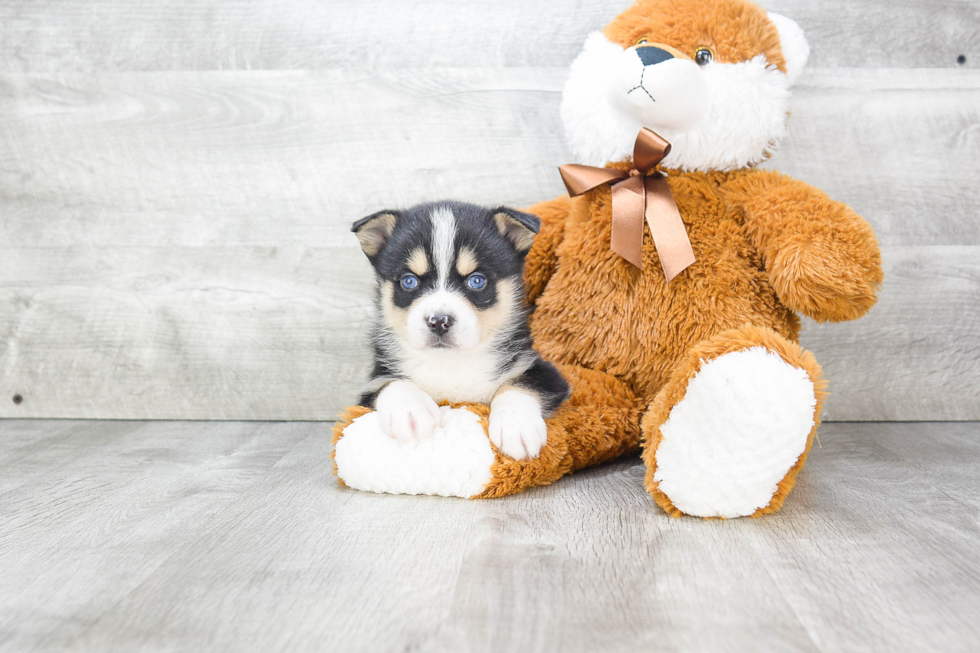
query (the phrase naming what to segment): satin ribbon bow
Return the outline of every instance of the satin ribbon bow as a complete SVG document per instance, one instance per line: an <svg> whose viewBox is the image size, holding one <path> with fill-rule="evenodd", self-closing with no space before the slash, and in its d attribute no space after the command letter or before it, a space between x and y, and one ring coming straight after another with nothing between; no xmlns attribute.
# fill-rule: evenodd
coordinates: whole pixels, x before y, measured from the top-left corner
<svg viewBox="0 0 980 653"><path fill-rule="evenodd" d="M635 142L633 161L634 169L627 171L574 164L560 166L559 170L570 196L575 197L604 184L610 184L612 192L612 222L611 249L638 268L642 268L643 221L645 216L668 283L695 261L689 238L665 176L659 172L650 173L670 152L671 144L653 131L645 127L640 130Z"/></svg>

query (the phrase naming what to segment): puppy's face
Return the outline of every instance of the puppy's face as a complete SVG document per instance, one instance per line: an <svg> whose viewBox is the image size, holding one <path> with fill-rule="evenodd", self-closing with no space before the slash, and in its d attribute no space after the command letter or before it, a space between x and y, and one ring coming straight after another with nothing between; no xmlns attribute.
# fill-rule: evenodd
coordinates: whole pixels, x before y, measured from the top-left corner
<svg viewBox="0 0 980 653"><path fill-rule="evenodd" d="M520 317L523 288L521 280L524 259L539 225L537 218L508 208L489 209L458 202L440 202L421 205L405 211L384 211L358 221L352 227L374 268L379 284L381 316L385 325L414 350L469 350L487 342Z"/></svg>

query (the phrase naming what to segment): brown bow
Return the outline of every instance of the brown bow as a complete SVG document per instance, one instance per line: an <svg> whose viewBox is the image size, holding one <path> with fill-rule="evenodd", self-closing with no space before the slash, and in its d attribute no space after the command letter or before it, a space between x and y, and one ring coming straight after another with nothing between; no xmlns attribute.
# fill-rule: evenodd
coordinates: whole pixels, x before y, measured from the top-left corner
<svg viewBox="0 0 980 653"><path fill-rule="evenodd" d="M610 184L612 191L612 222L611 249L638 268L642 268L643 221L645 215L668 283L695 260L689 238L665 176L659 172L648 175L670 152L671 144L653 131L645 127L640 130L635 143L633 161L634 169L627 171L574 164L560 166L559 170L570 196L578 196L603 184Z"/></svg>

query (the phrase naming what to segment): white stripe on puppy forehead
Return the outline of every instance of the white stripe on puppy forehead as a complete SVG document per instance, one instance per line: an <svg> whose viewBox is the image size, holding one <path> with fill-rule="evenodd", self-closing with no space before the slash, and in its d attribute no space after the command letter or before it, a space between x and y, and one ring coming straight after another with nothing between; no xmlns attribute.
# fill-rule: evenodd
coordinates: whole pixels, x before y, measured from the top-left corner
<svg viewBox="0 0 980 653"><path fill-rule="evenodd" d="M439 207L432 212L430 219L433 226L433 237L432 244L434 264L438 277L438 284L440 288L446 288L454 257L456 230L456 219L449 207Z"/></svg>

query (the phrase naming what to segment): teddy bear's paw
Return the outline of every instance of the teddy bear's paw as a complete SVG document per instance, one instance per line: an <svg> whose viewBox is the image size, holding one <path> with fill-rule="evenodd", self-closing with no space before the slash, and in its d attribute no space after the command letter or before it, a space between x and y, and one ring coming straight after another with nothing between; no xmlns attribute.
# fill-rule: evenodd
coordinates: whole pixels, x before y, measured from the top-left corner
<svg viewBox="0 0 980 653"><path fill-rule="evenodd" d="M760 346L723 355L703 363L700 370L688 384L684 397L671 409L668 419L659 427L662 438L656 451L656 469L654 477L660 489L681 512L694 516L731 518L750 515L769 505L781 481L805 451L815 418L816 395L813 383L807 372L791 365L777 354Z"/></svg>
<svg viewBox="0 0 980 653"><path fill-rule="evenodd" d="M378 493L435 495L468 498L482 493L492 479L491 469L496 459L479 416L466 408L438 407L439 417L430 437L420 440L400 441L388 436L382 426L380 412L369 412L356 419L344 429L342 437L337 441L334 458L339 477L348 487Z"/></svg>
<svg viewBox="0 0 980 653"><path fill-rule="evenodd" d="M503 454L517 460L532 459L537 457L547 440L547 426L541 412L541 406L537 399L526 393L514 389L499 394L491 403L488 434L491 441Z"/></svg>
<svg viewBox="0 0 980 653"><path fill-rule="evenodd" d="M441 418L439 407L430 396L410 381L394 381L386 386L378 396L376 402L376 408L382 430L389 436L403 443L409 443L430 438L438 425Z"/></svg>

